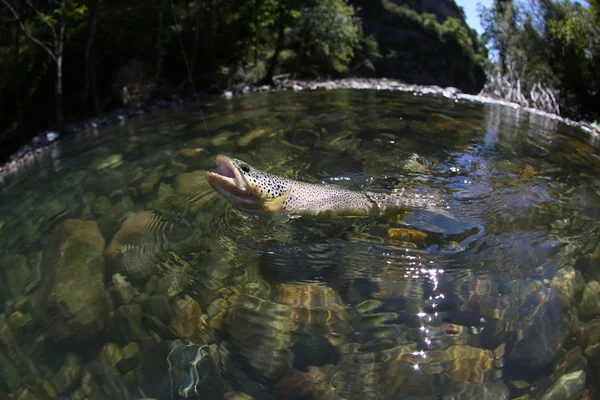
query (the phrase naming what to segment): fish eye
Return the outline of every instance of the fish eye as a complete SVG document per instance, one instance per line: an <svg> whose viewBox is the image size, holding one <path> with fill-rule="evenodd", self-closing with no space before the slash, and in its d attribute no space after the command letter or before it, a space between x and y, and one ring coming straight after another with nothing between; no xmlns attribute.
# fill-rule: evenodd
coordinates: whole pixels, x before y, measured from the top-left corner
<svg viewBox="0 0 600 400"><path fill-rule="evenodd" d="M244 163L240 165L241 170L247 173L250 171L250 167L246 164Z"/></svg>

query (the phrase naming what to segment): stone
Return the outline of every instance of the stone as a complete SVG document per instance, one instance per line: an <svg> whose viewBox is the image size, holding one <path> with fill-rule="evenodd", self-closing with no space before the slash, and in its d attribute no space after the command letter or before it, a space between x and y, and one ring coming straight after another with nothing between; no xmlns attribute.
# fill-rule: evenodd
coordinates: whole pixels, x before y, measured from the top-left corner
<svg viewBox="0 0 600 400"><path fill-rule="evenodd" d="M225 400L254 400L254 397L242 392L234 392L233 391L225 393L224 398L225 396Z"/></svg>
<svg viewBox="0 0 600 400"><path fill-rule="evenodd" d="M199 304L189 296L186 295L184 299L177 299L174 306L175 316L172 323L172 328L176 335L181 338L191 338L194 340L208 341L211 337L212 331L208 324L208 316L202 313L202 310Z"/></svg>
<svg viewBox="0 0 600 400"><path fill-rule="evenodd" d="M187 147L182 149L177 152L173 162L180 162L184 165L192 169L210 168L214 166L214 159L210 155L205 148L201 147Z"/></svg>
<svg viewBox="0 0 600 400"><path fill-rule="evenodd" d="M172 317L171 308L168 300L165 296L155 295L152 296L145 296L141 299L140 303L142 306L143 312L156 317L163 323L170 326Z"/></svg>
<svg viewBox="0 0 600 400"><path fill-rule="evenodd" d="M0 352L0 376L5 386L12 392L16 391L20 387L22 383L21 377L14 363L2 352Z"/></svg>
<svg viewBox="0 0 600 400"><path fill-rule="evenodd" d="M388 235L390 238L394 238L411 241L422 241L427 238L427 233L411 229L399 228L388 228Z"/></svg>
<svg viewBox="0 0 600 400"><path fill-rule="evenodd" d="M133 341L122 348L121 353L122 357L121 361L116 364L117 369L122 373L124 373L133 369L138 365L139 360L140 348L138 344Z"/></svg>
<svg viewBox="0 0 600 400"><path fill-rule="evenodd" d="M140 193L143 194L147 194L153 191L156 186L160 181L163 173L164 165L160 165L152 170L143 180L139 187Z"/></svg>
<svg viewBox="0 0 600 400"><path fill-rule="evenodd" d="M231 390L220 376L206 344L197 344L187 340L163 341L159 342L149 339L142 343L139 366L135 369L137 381L144 393L149 397L160 399L182 398L187 399L223 399L223 394Z"/></svg>
<svg viewBox="0 0 600 400"><path fill-rule="evenodd" d="M110 244L105 252L108 260L112 264L118 272L133 280L142 279L147 277L157 272L156 259L157 252L162 251L161 245L166 243L158 243L154 242L152 247L143 246L146 235L155 233L155 229L163 229L161 216L151 211L139 211L130 215L123 223L120 229L114 236ZM158 236L165 240L167 239L162 236Z"/></svg>
<svg viewBox="0 0 600 400"><path fill-rule="evenodd" d="M52 400L57 398L59 396L58 395L55 389L52 385L51 383L46 380L39 380L37 383L39 387L44 393L46 397Z"/></svg>
<svg viewBox="0 0 600 400"><path fill-rule="evenodd" d="M600 283L596 281L591 281L586 284L583 294L582 299L580 306L580 310L582 314L590 316L595 316L600 315Z"/></svg>
<svg viewBox="0 0 600 400"><path fill-rule="evenodd" d="M119 363L123 360L123 355L121 350L119 346L113 343L108 343L104 345L101 351L99 359L104 362L105 365L111 368L116 368Z"/></svg>
<svg viewBox="0 0 600 400"><path fill-rule="evenodd" d="M80 400L87 399L89 395L92 391L92 374L86 371L81 380L82 382L80 387L71 395L71 399L76 400Z"/></svg>
<svg viewBox="0 0 600 400"><path fill-rule="evenodd" d="M18 310L9 316L8 320L8 324L12 331L16 331L22 328L32 322L32 317L30 313L21 314Z"/></svg>
<svg viewBox="0 0 600 400"><path fill-rule="evenodd" d="M210 144L210 138L204 137L200 137L190 140L183 145L187 148L204 148Z"/></svg>
<svg viewBox="0 0 600 400"><path fill-rule="evenodd" d="M40 292L39 306L40 316L47 327L50 336L60 340L75 336L82 338L95 336L103 329L107 307L105 297L104 272L104 248L105 242L95 221L71 220L63 221L54 229L44 247L43 263L49 271Z"/></svg>
<svg viewBox="0 0 600 400"><path fill-rule="evenodd" d="M108 213L112 206L112 204L108 198L104 196L98 196L93 202L92 207L92 211L95 215L100 216L105 214Z"/></svg>
<svg viewBox="0 0 600 400"><path fill-rule="evenodd" d="M245 147L249 145L255 140L259 138L268 134L272 133L272 129L262 128L258 128L260 129L256 129L252 130L240 138L237 145Z"/></svg>
<svg viewBox="0 0 600 400"><path fill-rule="evenodd" d="M158 280L158 276L156 275L152 275L146 284L145 290L146 288L146 293L150 294L154 294L156 292L157 288Z"/></svg>
<svg viewBox="0 0 600 400"><path fill-rule="evenodd" d="M221 132L214 136L211 140L211 146L218 149L220 152L233 151L235 148L235 144L233 140L237 135L237 133L230 131L225 130L221 130Z"/></svg>
<svg viewBox="0 0 600 400"><path fill-rule="evenodd" d="M58 394L63 394L67 392L72 388L82 375L83 367L82 361L80 357L73 353L69 353L66 358L62 366L52 379L53 386L55 387Z"/></svg>
<svg viewBox="0 0 600 400"><path fill-rule="evenodd" d="M113 314L113 321L115 333L120 337L130 341L140 341L146 338L148 334L142 324L142 309L140 304L130 304L119 307Z"/></svg>
<svg viewBox="0 0 600 400"><path fill-rule="evenodd" d="M114 274L112 277L113 285L116 295L117 299L121 305L129 304L138 293L137 289L132 286L131 283L126 280L126 278L119 274Z"/></svg>
<svg viewBox="0 0 600 400"><path fill-rule="evenodd" d="M196 213L206 202L216 196L216 192L212 191L200 196L194 195L199 193L202 188L206 188L208 184L205 178L205 171L199 170L176 175L173 187L176 194L183 197L185 202L189 197L190 201L188 205L189 209L192 213Z"/></svg>
<svg viewBox="0 0 600 400"><path fill-rule="evenodd" d="M596 368L600 367L600 319L595 319L583 325L577 334L577 339L584 351L584 354L590 363Z"/></svg>
<svg viewBox="0 0 600 400"><path fill-rule="evenodd" d="M564 297L566 304L570 304L575 301L576 285L576 271L572 267L568 266L557 271L554 276L550 284L551 288Z"/></svg>
<svg viewBox="0 0 600 400"><path fill-rule="evenodd" d="M109 168L111 169L115 168L119 166L123 163L123 158L121 154L114 154L107 157L92 164L92 168L93 168L99 171Z"/></svg>
<svg viewBox="0 0 600 400"><path fill-rule="evenodd" d="M541 400L575 400L580 398L585 388L585 373L583 370L579 370L572 373L561 376L544 394L541 398Z"/></svg>
<svg viewBox="0 0 600 400"><path fill-rule="evenodd" d="M189 286L189 281L186 276L186 275L176 270L170 270L167 274L162 277L158 279L157 284L156 294L159 295L164 296L169 300L181 293Z"/></svg>
<svg viewBox="0 0 600 400"><path fill-rule="evenodd" d="M176 176L173 187L175 191L178 195L186 196L198 191L199 187L206 182L205 175L206 171L202 170L198 170L180 174Z"/></svg>
<svg viewBox="0 0 600 400"><path fill-rule="evenodd" d="M16 255L3 262L4 268L2 272L4 278L2 281L3 291L10 294L11 297L17 297L25 294L28 283L32 280L32 275L28 265L27 258L21 255Z"/></svg>

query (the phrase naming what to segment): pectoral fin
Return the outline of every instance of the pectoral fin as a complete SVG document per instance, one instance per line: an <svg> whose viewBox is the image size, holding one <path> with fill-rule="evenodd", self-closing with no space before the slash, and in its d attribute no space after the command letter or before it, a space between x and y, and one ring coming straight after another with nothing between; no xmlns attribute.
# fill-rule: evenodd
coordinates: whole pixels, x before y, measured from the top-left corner
<svg viewBox="0 0 600 400"><path fill-rule="evenodd" d="M292 191L292 187L290 187L283 195L269 201L265 203L265 210L272 212L276 212L280 211L283 206L284 202Z"/></svg>

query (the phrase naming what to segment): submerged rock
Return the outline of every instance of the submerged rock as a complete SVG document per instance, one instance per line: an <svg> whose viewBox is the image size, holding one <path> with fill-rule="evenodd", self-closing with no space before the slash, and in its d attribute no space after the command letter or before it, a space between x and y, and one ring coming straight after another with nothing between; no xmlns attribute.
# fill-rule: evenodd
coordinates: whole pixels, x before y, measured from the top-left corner
<svg viewBox="0 0 600 400"><path fill-rule="evenodd" d="M106 251L107 258L117 271L133 280L145 278L157 272L158 255L163 252L163 247L167 245L165 234L172 230L173 224L163 220L160 216L151 211L139 211L130 215L123 223L120 230L116 233Z"/></svg>
<svg viewBox="0 0 600 400"><path fill-rule="evenodd" d="M257 297L244 294L239 297L227 316L227 330L231 337L231 342L237 349L238 354L244 357L251 366L255 368L258 373L270 379L278 379L291 365L293 356L291 352L292 338L292 333L298 329L298 324L291 319L292 312L289 306L261 299Z"/></svg>
<svg viewBox="0 0 600 400"><path fill-rule="evenodd" d="M74 336L81 338L94 336L104 328L106 311L104 276L105 271L104 260L104 240L95 221L66 220L54 229L45 245L44 254L44 263L50 271L45 283L40 291L39 316L48 327L48 333L56 339L64 339Z"/></svg>
<svg viewBox="0 0 600 400"><path fill-rule="evenodd" d="M83 366L81 358L77 355L73 353L69 353L60 369L53 377L52 382L58 394L63 394L70 390L80 378L83 370Z"/></svg>
<svg viewBox="0 0 600 400"><path fill-rule="evenodd" d="M32 278L32 275L27 262L27 258L21 255L16 255L3 261L3 278L0 284L4 293L8 293L12 298L20 296L26 293L28 285Z"/></svg>
<svg viewBox="0 0 600 400"><path fill-rule="evenodd" d="M138 304L130 304L119 307L114 313L112 321L113 330L116 336L116 337L123 338L129 341L140 341L144 339L148 336L148 333L142 324L142 307Z"/></svg>
<svg viewBox="0 0 600 400"><path fill-rule="evenodd" d="M123 305L128 304L133 300L134 296L138 293L136 289L126 279L126 278L119 274L114 274L112 278L113 284L112 289L115 294L116 299L119 303Z"/></svg>
<svg viewBox="0 0 600 400"><path fill-rule="evenodd" d="M143 194L147 194L153 191L155 187L160 181L163 173L164 165L160 165L152 170L143 180L139 187L140 193Z"/></svg>
<svg viewBox="0 0 600 400"><path fill-rule="evenodd" d="M575 400L580 398L585 388L585 373L582 369L575 372L561 376L544 394L541 398L541 400Z"/></svg>
<svg viewBox="0 0 600 400"><path fill-rule="evenodd" d="M551 288L555 290L559 296L560 300L565 302L568 305L575 301L576 285L576 271L572 267L568 266L557 271L554 276L550 284Z"/></svg>
<svg viewBox="0 0 600 400"><path fill-rule="evenodd" d="M187 340L164 341L157 343L149 339L143 342L140 358L140 363L135 372L136 377L142 389L147 396L162 399L223 399L224 394L230 390L222 379L210 353L209 347L205 344L196 344Z"/></svg>
<svg viewBox="0 0 600 400"><path fill-rule="evenodd" d="M580 307L580 310L582 314L590 316L595 316L600 315L600 283L596 281L589 281L585 287Z"/></svg>

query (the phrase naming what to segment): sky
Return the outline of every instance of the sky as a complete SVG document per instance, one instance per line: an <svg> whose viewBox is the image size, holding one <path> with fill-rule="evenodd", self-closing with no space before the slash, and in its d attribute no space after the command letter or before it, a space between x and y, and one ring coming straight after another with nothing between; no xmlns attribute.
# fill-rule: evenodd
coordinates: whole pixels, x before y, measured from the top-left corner
<svg viewBox="0 0 600 400"><path fill-rule="evenodd" d="M480 20L477 12L477 8L479 3L486 7L490 7L494 0L455 0L458 6L461 6L464 10L466 16L467 24L478 32L478 34L482 34L483 30L479 22Z"/></svg>

